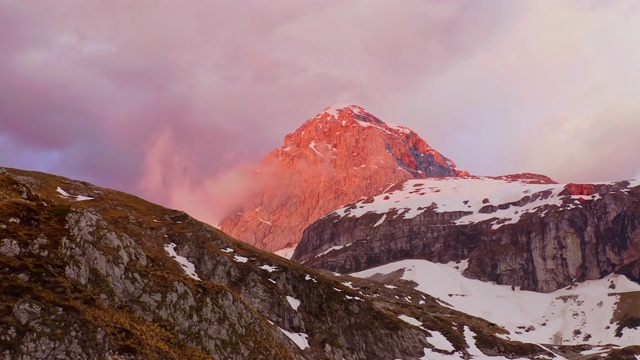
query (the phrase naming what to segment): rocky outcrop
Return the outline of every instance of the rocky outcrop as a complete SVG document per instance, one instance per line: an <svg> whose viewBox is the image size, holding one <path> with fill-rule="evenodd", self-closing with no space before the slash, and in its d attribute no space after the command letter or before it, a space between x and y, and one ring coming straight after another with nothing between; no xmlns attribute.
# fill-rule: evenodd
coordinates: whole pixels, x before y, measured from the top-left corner
<svg viewBox="0 0 640 360"><path fill-rule="evenodd" d="M166 209L129 195L83 183L40 173L0 168L0 306L3 315L0 319L0 359L324 359L421 358L427 351L444 353L428 341L429 331L439 331L452 343L457 357L468 357L467 344L463 335L464 325L493 340L482 346L489 351L498 348L508 356L529 357L548 353L537 345L515 343L500 338L495 334L506 332L484 321L442 306L435 299L409 290L401 299L397 291L372 282L361 280L351 282L309 269L241 242L178 211ZM419 327L400 320L401 315L423 319L423 326Z"/></svg>
<svg viewBox="0 0 640 360"><path fill-rule="evenodd" d="M519 182L529 184L557 184L557 182L547 176L539 174L531 173L517 173L515 174L511 174L500 176L490 176L485 178L496 180L500 180L512 182ZM479 178L478 176L474 178Z"/></svg>
<svg viewBox="0 0 640 360"><path fill-rule="evenodd" d="M342 205L379 193L392 184L414 178L456 176L466 174L456 168L454 163L430 147L414 132L404 127L387 124L358 106L349 106L329 108L304 124L293 133L286 136L282 147L273 151L263 160L260 171L256 176L256 183L263 184L259 192L239 211L226 217L219 225L222 230L243 241L269 251L274 251L295 246L299 242L302 232L309 224Z"/></svg>
<svg viewBox="0 0 640 360"><path fill-rule="evenodd" d="M638 267L640 256L640 184L625 181L607 184L556 185L480 178L438 181L413 180L370 199L366 199L331 213L306 229L292 259L309 266L345 273L353 272L400 259L418 258L442 263L469 259L464 276L548 293L578 281L601 278L613 272L622 272L635 281L640 281Z"/></svg>

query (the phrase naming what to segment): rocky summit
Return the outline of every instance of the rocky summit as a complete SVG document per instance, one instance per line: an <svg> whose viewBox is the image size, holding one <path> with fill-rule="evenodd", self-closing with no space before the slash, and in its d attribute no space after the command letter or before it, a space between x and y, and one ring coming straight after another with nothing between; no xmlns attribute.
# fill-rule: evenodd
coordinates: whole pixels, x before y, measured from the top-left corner
<svg viewBox="0 0 640 360"><path fill-rule="evenodd" d="M306 122L293 133L285 136L284 145L266 156L259 170L262 188L243 208L225 218L220 224L221 229L234 237L265 250L272 251L296 247L304 229L317 219L345 204L379 193L391 185L405 180L417 178L458 176L466 173L456 168L455 164L432 148L413 131L405 127L384 122L356 105L330 107Z"/></svg>
<svg viewBox="0 0 640 360"><path fill-rule="evenodd" d="M48 174L0 168L0 355L0 359L378 359L423 359L444 358L467 359L487 354L499 358L555 358L558 350L509 338L509 331L488 321L456 311L443 299L436 299L399 282L394 286L386 286L372 279L345 276L309 269L236 240L180 211L167 209L127 194Z"/></svg>

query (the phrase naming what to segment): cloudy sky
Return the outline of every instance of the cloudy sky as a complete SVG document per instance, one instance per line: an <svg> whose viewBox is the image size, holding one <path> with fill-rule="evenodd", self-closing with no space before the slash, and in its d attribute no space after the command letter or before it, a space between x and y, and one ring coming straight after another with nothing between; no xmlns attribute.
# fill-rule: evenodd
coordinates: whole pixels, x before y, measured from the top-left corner
<svg viewBox="0 0 640 360"><path fill-rule="evenodd" d="M46 171L134 193L172 207L182 209L212 221L238 200L247 168L272 149L281 145L283 137L327 106L338 103L357 103L383 120L411 127L436 149L473 174L492 175L529 171L546 174L561 182L602 181L637 177L640 171L640 3L633 1L425 1L355 0L349 1L249 0L237 1L179 0L0 0L0 166Z"/></svg>

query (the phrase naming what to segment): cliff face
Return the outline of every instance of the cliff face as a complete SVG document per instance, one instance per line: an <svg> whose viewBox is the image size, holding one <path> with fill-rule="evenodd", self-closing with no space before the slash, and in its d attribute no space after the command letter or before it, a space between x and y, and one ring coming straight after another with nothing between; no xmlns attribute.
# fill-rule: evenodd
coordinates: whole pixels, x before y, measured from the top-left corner
<svg viewBox="0 0 640 360"><path fill-rule="evenodd" d="M286 136L283 147L275 150L264 159L258 176L264 186L243 209L225 218L219 225L222 230L239 239L260 248L271 251L295 247L299 241L304 228L327 213L343 205L380 192L390 185L408 179L430 177L457 176L464 173L456 168L454 163L433 149L413 131L400 126L387 124L358 106L349 106L329 108L304 124L295 132Z"/></svg>
<svg viewBox="0 0 640 360"><path fill-rule="evenodd" d="M339 278L308 269L235 240L181 212L160 207L130 195L47 174L0 168L0 309L0 359L17 359L323 359L420 358L427 352L450 355L455 358L468 358L469 339L464 336L470 330L484 339L478 346L487 352L530 357L549 353L537 346L504 340L495 335L506 331L486 322L440 305L435 299L408 289L402 292L365 280ZM435 331L451 344L452 350L438 350L438 342L430 340ZM403 321L399 315L421 320L421 327Z"/></svg>
<svg viewBox="0 0 640 360"><path fill-rule="evenodd" d="M502 179L478 178L436 180L411 180L372 198L362 200L329 214L306 229L292 259L308 266L328 269L343 273L353 272L400 259L418 258L443 263L468 259L468 266L463 274L468 277L502 284L520 286L524 289L548 292L567 286L573 282L601 278L613 272L623 273L638 282L638 268L640 253L640 184L627 182L604 184L543 184L511 177Z"/></svg>

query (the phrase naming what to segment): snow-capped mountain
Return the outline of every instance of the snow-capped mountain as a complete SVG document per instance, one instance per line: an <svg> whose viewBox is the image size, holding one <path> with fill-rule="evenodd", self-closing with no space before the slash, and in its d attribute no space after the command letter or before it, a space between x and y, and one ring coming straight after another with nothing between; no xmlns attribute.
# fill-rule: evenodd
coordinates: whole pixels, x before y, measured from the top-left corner
<svg viewBox="0 0 640 360"><path fill-rule="evenodd" d="M640 295L640 182L632 181L592 184L558 184L546 176L527 173L493 177L470 176L431 148L413 132L403 127L384 123L358 106L328 108L285 139L285 144L264 159L262 172L274 180L240 212L224 220L221 229L268 250L284 249L303 265L382 281L399 292L399 300L413 288L436 297L446 306L490 321L505 331L500 336L504 339L552 346L552 356L587 357L597 353L616 354L621 347L638 345L640 317L634 305ZM469 354L482 357L482 352L475 352L472 339L483 338L470 329L462 328ZM418 327L427 325L405 313L400 318ZM440 358L442 354L425 351L425 358ZM454 352L447 355L459 359L467 355ZM296 236L308 224L299 243Z"/></svg>
<svg viewBox="0 0 640 360"><path fill-rule="evenodd" d="M465 173L457 169L454 163L432 148L414 132L407 128L383 122L357 105L331 106L306 122L293 133L286 136L283 146L273 151L263 160L260 172L265 187L250 202L237 212L226 217L220 224L221 229L239 239L266 250L273 251L295 247L299 241L304 228L327 213L343 205L367 196L375 195L392 184L414 178L457 176Z"/></svg>

